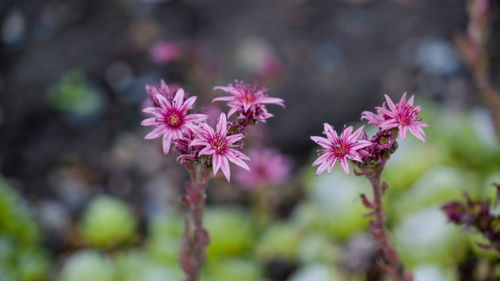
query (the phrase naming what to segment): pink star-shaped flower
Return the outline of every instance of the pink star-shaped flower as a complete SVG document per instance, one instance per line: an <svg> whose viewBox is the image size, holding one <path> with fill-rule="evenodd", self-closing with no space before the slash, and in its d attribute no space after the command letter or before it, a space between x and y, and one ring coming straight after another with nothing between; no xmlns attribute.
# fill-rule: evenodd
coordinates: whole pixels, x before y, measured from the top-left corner
<svg viewBox="0 0 500 281"><path fill-rule="evenodd" d="M421 110L421 106L414 106L414 94L406 101L407 93L405 92L398 103L394 103L388 95L385 96L387 102L388 108L385 107L385 103L382 107L376 107L377 114L366 111L362 113L362 119L366 119L370 123L384 130L395 128L399 128L399 135L401 140L405 140L408 130L417 138L425 143L425 133L422 128L430 126L422 121L418 116Z"/></svg>
<svg viewBox="0 0 500 281"><path fill-rule="evenodd" d="M190 146L205 146L200 151L198 155L200 156L205 155L212 156L212 163L214 176L220 168L229 182L230 180L230 172L229 161L249 171L248 165L242 160L251 160L248 156L233 148L240 147L240 145L234 144L240 141L244 137L243 134L235 134L229 135L228 133L227 118L225 114L221 113L215 130L206 123L202 123L196 131L196 138L191 142Z"/></svg>
<svg viewBox="0 0 500 281"><path fill-rule="evenodd" d="M212 100L215 101L227 101L230 108L228 115L229 117L238 111L242 111L243 113L252 112L257 115L261 111L263 111L265 115L264 119L274 116L268 113L264 105L265 104L275 104L284 107L284 102L281 98L270 97L266 95L267 89L263 89L257 90L253 87L246 85L243 83L236 83L235 85L223 86L218 86L213 89L216 90L221 90L232 95L230 96L219 97Z"/></svg>
<svg viewBox="0 0 500 281"><path fill-rule="evenodd" d="M187 130L195 130L199 123L206 120L207 116L203 114L188 114L188 111L191 109L197 98L194 96L189 98L184 101L184 89L179 89L171 101L170 101L163 95L159 93L154 96L155 106L145 108L143 112L154 115L154 117L146 119L141 122L141 125L146 126L154 126L155 128L150 133L145 136L145 139L153 139L163 136L163 148L164 154L168 154L173 140L182 138L183 134Z"/></svg>
<svg viewBox="0 0 500 281"><path fill-rule="evenodd" d="M324 133L327 138L316 136L312 136L311 139L321 146L320 153L321 155L313 162L313 166L319 166L315 175L319 175L327 170L330 174L338 159L345 173L349 174L350 172L347 160L349 159L355 161L362 162L361 158L358 151L363 148L371 145L371 142L367 140L360 140L359 137L361 136L364 125L354 132L352 125L344 129L340 137L330 124L324 123Z"/></svg>

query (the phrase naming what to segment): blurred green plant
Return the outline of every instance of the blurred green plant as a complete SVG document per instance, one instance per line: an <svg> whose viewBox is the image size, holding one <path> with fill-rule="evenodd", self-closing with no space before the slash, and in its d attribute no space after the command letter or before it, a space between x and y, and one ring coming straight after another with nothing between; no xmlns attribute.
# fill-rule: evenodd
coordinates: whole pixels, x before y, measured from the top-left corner
<svg viewBox="0 0 500 281"><path fill-rule="evenodd" d="M115 281L115 268L112 260L105 256L93 250L83 250L74 254L66 260L60 274L59 281Z"/></svg>
<svg viewBox="0 0 500 281"><path fill-rule="evenodd" d="M91 246L99 248L112 248L123 245L127 245L134 241L136 234L136 222L134 217L128 208L126 204L119 200L108 196L101 196L94 199L85 211L81 225L81 231L86 242Z"/></svg>
<svg viewBox="0 0 500 281"><path fill-rule="evenodd" d="M5 281L39 281L48 280L48 275L51 263L50 258L41 245L42 241L41 233L33 217L31 211L22 197L15 190L11 188L6 180L0 177L0 280Z"/></svg>
<svg viewBox="0 0 500 281"><path fill-rule="evenodd" d="M86 76L81 70L71 70L62 75L60 81L55 86L50 89L47 97L47 101L50 108L62 112L72 113L78 115L92 115L101 109L103 105L102 99L97 91L89 86Z"/></svg>

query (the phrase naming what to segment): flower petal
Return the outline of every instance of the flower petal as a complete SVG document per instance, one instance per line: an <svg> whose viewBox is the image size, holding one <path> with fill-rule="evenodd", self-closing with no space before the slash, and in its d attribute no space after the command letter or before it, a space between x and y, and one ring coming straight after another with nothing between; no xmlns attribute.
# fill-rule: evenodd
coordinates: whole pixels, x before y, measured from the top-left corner
<svg viewBox="0 0 500 281"><path fill-rule="evenodd" d="M226 178L229 183L230 180L230 170L229 163L227 157L221 157L222 160L221 169Z"/></svg>

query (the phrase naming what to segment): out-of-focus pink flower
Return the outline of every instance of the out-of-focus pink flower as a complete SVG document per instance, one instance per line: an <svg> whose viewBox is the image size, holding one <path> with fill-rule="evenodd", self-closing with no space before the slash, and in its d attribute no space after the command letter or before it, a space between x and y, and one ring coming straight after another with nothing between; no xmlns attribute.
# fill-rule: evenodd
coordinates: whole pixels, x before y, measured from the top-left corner
<svg viewBox="0 0 500 281"><path fill-rule="evenodd" d="M220 97L213 99L213 102L218 101L227 101L230 108L228 115L229 117L240 110L240 117L253 118L257 121L265 122L265 119L272 117L273 115L269 113L265 107L265 104L275 104L284 107L284 102L281 98L270 97L266 95L267 89L262 89L258 90L254 87L245 84L241 82L237 82L233 85L215 87L214 90L220 90L232 95L228 96Z"/></svg>
<svg viewBox="0 0 500 281"><path fill-rule="evenodd" d="M205 123L200 124L199 128L196 132L196 138L191 142L190 146L204 146L204 148L199 151L199 156L205 155L212 156L212 163L214 176L220 168L229 182L230 180L230 172L229 161L249 171L248 165L242 160L251 160L248 156L233 148L240 147L240 145L235 144L243 139L243 134L236 134L228 135L227 116L223 113L221 113L215 130L207 124Z"/></svg>
<svg viewBox="0 0 500 281"><path fill-rule="evenodd" d="M395 128L399 128L399 135L401 140L406 139L407 129L417 138L425 142L425 133L422 128L428 127L428 124L420 121L422 120L418 116L421 110L421 106L414 106L414 95L409 98L407 102L406 98L407 93L405 92L398 103L395 104L389 96L385 95L388 107L386 109L385 104L381 107L376 107L377 114L369 112L363 112L362 119L367 119L369 123L374 125L384 130Z"/></svg>
<svg viewBox="0 0 500 281"><path fill-rule="evenodd" d="M264 78L274 78L280 75L283 71L283 67L281 61L276 56L272 55L269 55L264 58L261 69L260 75Z"/></svg>
<svg viewBox="0 0 500 281"><path fill-rule="evenodd" d="M358 151L363 148L371 145L371 142L367 140L360 140L359 137L361 136L364 125L354 132L352 125L344 129L340 137L330 124L324 123L324 133L327 138L316 136L312 136L311 139L321 146L320 155L312 165L315 166L319 165L316 175L319 175L326 170L327 170L330 174L338 159L344 171L348 174L350 173L347 161L349 159L355 161L362 162Z"/></svg>
<svg viewBox="0 0 500 281"><path fill-rule="evenodd" d="M152 59L155 63L162 64L171 62L179 58L182 54L182 50L181 46L177 43L165 41L161 42L157 42L150 50L150 54Z"/></svg>
<svg viewBox="0 0 500 281"><path fill-rule="evenodd" d="M249 164L250 168L250 171L239 169L236 174L236 178L239 183L245 187L250 188L261 188L269 184L277 185L287 181L291 167L291 162L289 158L281 154L277 151L273 149L254 149L249 151L249 155L252 160Z"/></svg>
<svg viewBox="0 0 500 281"><path fill-rule="evenodd" d="M178 89L173 99L169 100L166 96L159 93L153 96L154 97L153 101L155 106L145 108L143 112L154 115L154 117L146 119L141 122L141 125L146 126L154 126L155 128L150 133L145 136L145 139L153 139L163 136L163 150L165 154L168 154L172 141L183 137L183 133L187 130L196 130L199 123L206 120L207 116L203 114L188 114L188 112L192 107L197 98L194 96L184 100L184 89Z"/></svg>

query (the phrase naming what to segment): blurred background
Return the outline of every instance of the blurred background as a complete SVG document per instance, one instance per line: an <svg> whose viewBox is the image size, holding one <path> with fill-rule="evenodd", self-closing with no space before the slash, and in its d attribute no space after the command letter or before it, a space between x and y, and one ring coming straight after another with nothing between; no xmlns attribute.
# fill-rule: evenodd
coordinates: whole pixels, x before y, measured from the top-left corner
<svg viewBox="0 0 500 281"><path fill-rule="evenodd" d="M246 149L253 156L260 181L252 181L234 166L235 178L231 183L215 178L209 183L206 222L212 236L202 280L209 281L312 281L367 280L367 276L376 276L375 246L367 231L368 219L358 193L371 193L367 180L336 171L330 176L315 177L310 164L316 152L309 135L321 135L323 121L340 128L346 123L359 125L360 113L382 103L385 92L397 100L404 91L415 94L417 103L423 106L422 118L429 124L427 143L421 143L411 136L392 157L384 175L389 184L386 207L393 239L404 260L419 281L473 280L467 274L498 271L498 256L474 246L481 238L448 223L438 207L445 202L461 198L464 191L482 199L494 197L493 181L500 182L500 148L489 113L481 104L473 77L455 47L455 37L466 29L468 19L465 0L316 0L245 1L241 0L46 0L1 0L0 13L0 280L129 281L183 280L177 258L182 229L183 208L178 199L187 175L172 156L163 157L160 142L142 140L149 129L139 126L146 97L145 84L159 84L160 79L183 86L190 94L198 96L197 108L213 117L227 107L209 102L218 95L211 87L241 80L269 87L269 94L286 100L286 109L270 108L275 117L251 131ZM499 85L499 6L493 2L492 39L488 46L491 63L490 79ZM273 163L271 172L263 163Z"/></svg>

